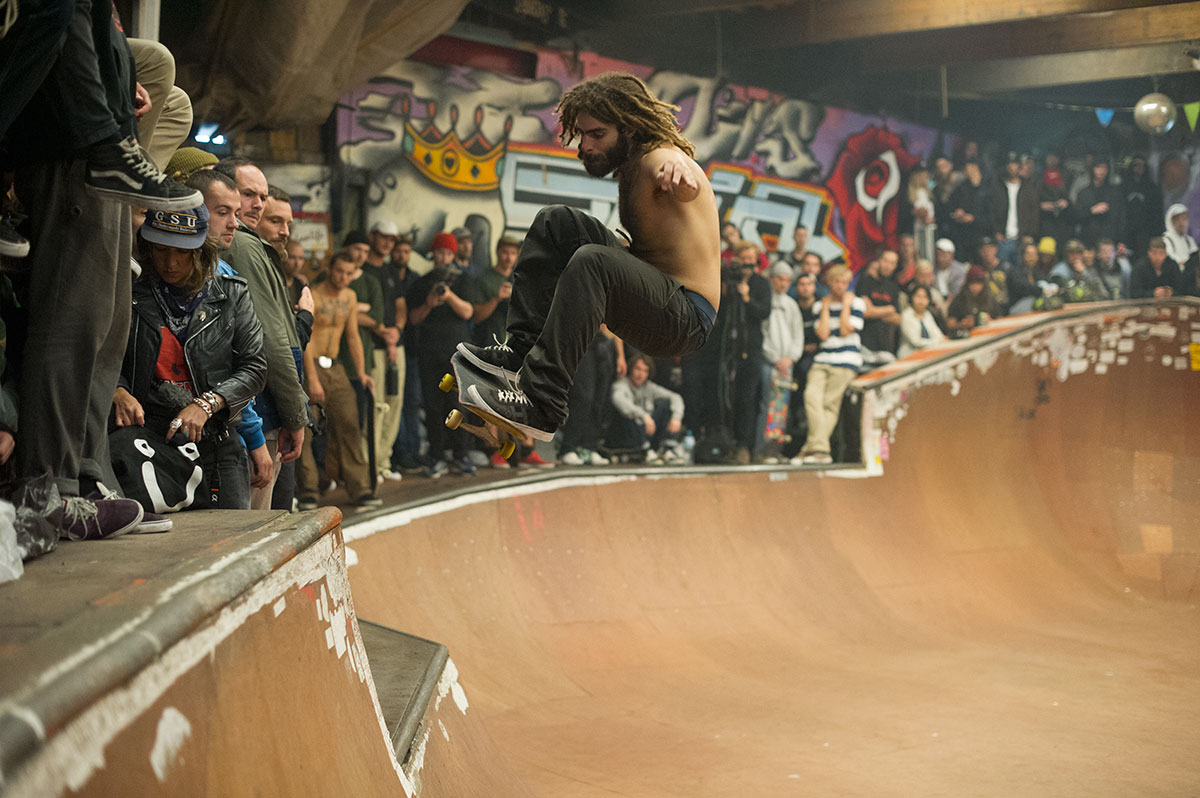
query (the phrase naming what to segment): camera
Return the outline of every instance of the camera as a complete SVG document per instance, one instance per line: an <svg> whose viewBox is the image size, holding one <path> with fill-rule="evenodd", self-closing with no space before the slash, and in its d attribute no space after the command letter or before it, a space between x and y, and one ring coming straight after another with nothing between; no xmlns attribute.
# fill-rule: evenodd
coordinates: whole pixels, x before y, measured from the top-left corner
<svg viewBox="0 0 1200 798"><path fill-rule="evenodd" d="M434 290L437 296L442 296L447 292L448 287L446 282L437 282L434 287Z"/></svg>

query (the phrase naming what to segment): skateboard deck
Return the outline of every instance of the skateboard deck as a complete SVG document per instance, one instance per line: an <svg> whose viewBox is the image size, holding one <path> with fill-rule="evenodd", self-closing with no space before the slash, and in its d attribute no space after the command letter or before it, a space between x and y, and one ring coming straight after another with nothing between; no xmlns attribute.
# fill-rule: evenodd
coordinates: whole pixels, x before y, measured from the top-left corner
<svg viewBox="0 0 1200 798"><path fill-rule="evenodd" d="M459 404L468 411L480 417L485 423L481 425L468 422L463 412L457 409L451 411L444 423L450 429L462 429L478 438L489 446L499 450L502 457L509 458L515 450L517 441L522 441L526 436L505 420L471 403L467 396L467 390L472 384L486 380L488 376L465 360L457 352L450 358L451 372L443 376L438 388L445 392L457 391Z"/></svg>
<svg viewBox="0 0 1200 798"><path fill-rule="evenodd" d="M768 394L768 401L764 434L764 444L780 447L791 439L787 432L787 422L789 403L792 394L798 387L796 382L773 373Z"/></svg>

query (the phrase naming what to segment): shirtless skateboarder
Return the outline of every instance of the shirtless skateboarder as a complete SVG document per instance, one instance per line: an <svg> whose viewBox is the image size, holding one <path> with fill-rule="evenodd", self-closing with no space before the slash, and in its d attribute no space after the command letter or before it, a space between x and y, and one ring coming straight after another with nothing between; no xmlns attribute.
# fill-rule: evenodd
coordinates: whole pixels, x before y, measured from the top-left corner
<svg viewBox="0 0 1200 798"><path fill-rule="evenodd" d="M579 157L588 173L597 178L614 172L619 184L619 220L633 238L628 247L596 218L562 205L541 209L526 235L515 269L505 343L482 347L460 342L457 353L494 379L471 385L464 400L511 422L518 430L541 440L550 440L566 418L568 394L579 362L602 324L640 351L653 356L678 356L702 347L714 323L720 292L720 248L717 203L706 176L694 159L693 147L679 132L674 107L655 98L641 79L625 73L605 73L577 85L562 95L557 111L561 125L560 141L566 147L579 138Z"/></svg>
<svg viewBox="0 0 1200 798"><path fill-rule="evenodd" d="M312 290L315 309L312 335L304 353L305 380L311 403L324 406L329 436L327 460L337 462L351 500L360 507L378 506L382 501L373 496L369 481L369 473L358 428L357 396L338 357L341 341L345 341L360 382L371 392L374 388L372 380L366 373L361 340L358 331L355 292L348 287L357 269L351 258L339 252L332 260L328 279L317 284ZM298 468L298 492L301 509L315 509L318 493L318 473L312 447L312 436L307 436Z"/></svg>

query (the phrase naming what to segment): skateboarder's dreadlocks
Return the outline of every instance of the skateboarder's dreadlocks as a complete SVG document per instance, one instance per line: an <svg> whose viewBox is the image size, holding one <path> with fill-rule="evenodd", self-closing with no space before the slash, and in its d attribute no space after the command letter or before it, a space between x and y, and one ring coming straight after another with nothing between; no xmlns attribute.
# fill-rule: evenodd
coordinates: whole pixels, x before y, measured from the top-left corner
<svg viewBox="0 0 1200 798"><path fill-rule="evenodd" d="M564 147L569 147L574 140L582 136L577 124L578 114L584 113L628 131L632 142L639 148L637 155L660 146L673 146L694 158L694 149L691 143L680 134L675 114L681 108L657 99L642 80L630 74L610 72L602 74L580 83L563 94L557 107L561 125L560 141Z"/></svg>

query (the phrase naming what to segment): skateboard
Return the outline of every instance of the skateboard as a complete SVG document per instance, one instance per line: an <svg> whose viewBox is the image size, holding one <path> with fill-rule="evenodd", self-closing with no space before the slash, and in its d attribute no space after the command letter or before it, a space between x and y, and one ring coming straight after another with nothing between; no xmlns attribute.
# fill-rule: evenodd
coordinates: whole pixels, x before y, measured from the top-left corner
<svg viewBox="0 0 1200 798"><path fill-rule="evenodd" d="M448 414L444 424L451 429L462 429L480 439L487 445L497 449L503 458L508 459L515 452L516 442L525 439L524 435L505 420L471 404L465 395L470 385L490 378L465 360L456 352L450 359L452 373L445 373L439 384L440 390L447 393L457 390L459 403L470 412L480 417L485 423L481 425L469 423L461 410L455 409Z"/></svg>
<svg viewBox="0 0 1200 798"><path fill-rule="evenodd" d="M780 449L791 439L787 431L787 424L789 401L792 394L799 386L789 377L781 377L776 374L772 374L771 383L768 393L768 401L764 434L764 441L765 445Z"/></svg>

